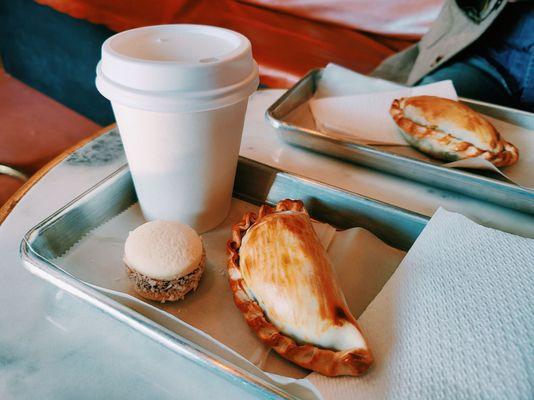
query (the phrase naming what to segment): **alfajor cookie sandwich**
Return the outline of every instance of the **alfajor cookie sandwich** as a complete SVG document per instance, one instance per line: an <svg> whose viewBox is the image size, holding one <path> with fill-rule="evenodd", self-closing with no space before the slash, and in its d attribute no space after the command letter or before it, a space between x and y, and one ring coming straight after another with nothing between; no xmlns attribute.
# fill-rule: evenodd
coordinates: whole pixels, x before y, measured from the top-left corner
<svg viewBox="0 0 534 400"><path fill-rule="evenodd" d="M189 226L181 223L157 220L143 224L130 233L125 244L123 260L126 266L128 275L134 286L136 293L147 299L162 302L180 300L190 291L197 288L204 269L205 255L202 241L198 234Z"/></svg>

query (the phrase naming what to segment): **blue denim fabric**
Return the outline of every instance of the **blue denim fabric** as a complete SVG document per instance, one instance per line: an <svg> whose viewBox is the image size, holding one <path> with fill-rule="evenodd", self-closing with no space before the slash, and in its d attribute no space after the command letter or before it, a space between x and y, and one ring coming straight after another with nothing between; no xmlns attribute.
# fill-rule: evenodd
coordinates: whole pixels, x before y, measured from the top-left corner
<svg viewBox="0 0 534 400"><path fill-rule="evenodd" d="M509 107L519 108L519 105L510 92L504 79L497 69L496 69L483 58L476 56L472 56L451 62L426 76L417 85L422 85L445 80L452 80L459 96L502 105Z"/></svg>
<svg viewBox="0 0 534 400"><path fill-rule="evenodd" d="M534 4L530 2L509 4L487 32L472 46L444 66L425 77L419 84L425 84L446 79L452 80L460 96L476 99L534 112Z"/></svg>
<svg viewBox="0 0 534 400"><path fill-rule="evenodd" d="M483 38L474 53L484 58L498 70L505 80L512 95L522 107L534 111L534 4L530 2L509 4L494 24Z"/></svg>

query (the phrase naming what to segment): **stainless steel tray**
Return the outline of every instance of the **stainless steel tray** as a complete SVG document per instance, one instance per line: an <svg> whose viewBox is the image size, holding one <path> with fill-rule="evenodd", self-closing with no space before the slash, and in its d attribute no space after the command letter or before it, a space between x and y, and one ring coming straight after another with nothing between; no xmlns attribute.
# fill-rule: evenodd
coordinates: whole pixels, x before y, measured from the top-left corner
<svg viewBox="0 0 534 400"><path fill-rule="evenodd" d="M174 352L193 361L265 398L293 398L293 396L261 377L252 374L227 360L213 354L81 281L55 265L52 260L64 253L87 233L126 209L137 201L128 166L123 167L75 199L29 231L22 240L21 253L25 266L34 274L94 305L106 313L149 337ZM428 219L423 216L323 184L271 168L248 159L240 158L234 189L234 196L254 204L273 204L285 198L295 198L302 199L313 217L341 228L360 226L370 230L387 243L400 249L408 250L426 224Z"/></svg>
<svg viewBox="0 0 534 400"><path fill-rule="evenodd" d="M534 191L504 181L499 175L485 172L481 174L458 169L441 167L439 163L433 163L397 154L375 147L351 143L331 138L318 131L298 126L288 121L286 117L293 111L312 97L321 78L322 70L316 69L311 71L274 103L266 112L266 118L277 130L282 139L291 144L317 152L323 153L378 170L444 189L458 192L472 197L534 215ZM460 100L480 112L493 117L530 129L534 129L534 114L463 98Z"/></svg>

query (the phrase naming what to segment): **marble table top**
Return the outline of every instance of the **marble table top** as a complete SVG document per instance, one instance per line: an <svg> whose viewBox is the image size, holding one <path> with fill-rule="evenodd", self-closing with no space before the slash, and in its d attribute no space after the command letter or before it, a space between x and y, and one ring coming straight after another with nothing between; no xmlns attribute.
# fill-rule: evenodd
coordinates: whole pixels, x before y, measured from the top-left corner
<svg viewBox="0 0 534 400"><path fill-rule="evenodd" d="M94 307L32 275L21 265L19 247L22 236L33 226L122 165L126 162L119 136L116 132L111 132L87 144L51 170L26 194L0 227L0 362L0 399L140 398L250 398L255 396L243 388L208 372L201 367L161 347L146 337L104 314ZM250 100L240 155L429 216L440 206L463 214L482 224L525 236L534 237L534 217L450 192L433 188L292 147L282 142L264 119L264 111L284 92L279 90L258 91Z"/></svg>

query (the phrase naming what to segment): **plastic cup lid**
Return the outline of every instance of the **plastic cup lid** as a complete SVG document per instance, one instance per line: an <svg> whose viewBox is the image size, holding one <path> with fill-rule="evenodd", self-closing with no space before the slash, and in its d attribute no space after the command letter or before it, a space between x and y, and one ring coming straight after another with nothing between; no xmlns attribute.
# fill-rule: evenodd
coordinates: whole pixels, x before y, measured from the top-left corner
<svg viewBox="0 0 534 400"><path fill-rule="evenodd" d="M97 67L96 85L101 94L112 101L136 108L157 111L202 111L221 107L241 101L255 91L259 83L258 68L252 57L251 44L246 37L234 31L212 26L177 24L144 27L118 33L105 41L102 47L102 58Z"/></svg>

